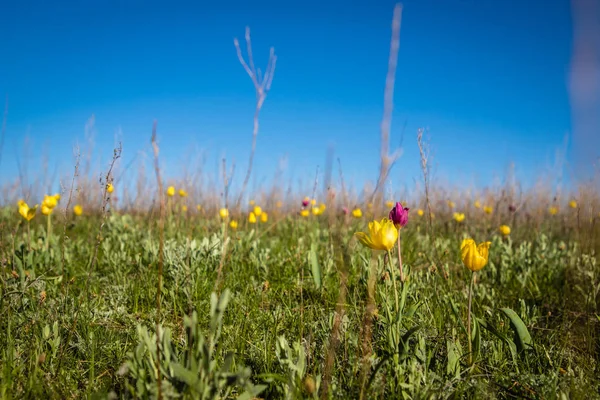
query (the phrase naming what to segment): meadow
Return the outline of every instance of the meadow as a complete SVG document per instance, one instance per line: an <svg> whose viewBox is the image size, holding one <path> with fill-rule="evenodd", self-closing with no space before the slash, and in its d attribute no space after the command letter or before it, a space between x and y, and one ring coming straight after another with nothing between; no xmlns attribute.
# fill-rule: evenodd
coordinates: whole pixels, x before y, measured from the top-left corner
<svg viewBox="0 0 600 400"><path fill-rule="evenodd" d="M381 168L377 182L357 189L345 182L341 163L317 173L314 182L297 186L283 182L277 171L271 184L248 188L259 129L258 116L272 81L276 58L272 49L264 75L254 69L247 30L248 62L235 40L238 57L256 89L256 105L249 163L242 186L231 190L234 167L225 160L217 180L197 172L164 178L155 126L152 138L153 166L141 162L138 171L122 161L120 145L115 150L111 162L96 169L91 156L76 152L71 176L50 177L45 161L42 176L29 177L26 166L20 164L19 177L4 185L0 201L0 399L125 399L129 398L188 399L583 399L600 398L600 231L600 173L590 181L576 181L566 189L552 173L525 189L511 172L500 182L480 187L451 187L432 178L428 143L418 131L418 148L422 175L415 186L392 193L390 184L407 180L393 166L404 161L389 149L395 69L399 43L400 7L395 8L381 132Z"/></svg>
<svg viewBox="0 0 600 400"><path fill-rule="evenodd" d="M276 188L253 194L251 201L227 202L227 176L224 191L202 192L179 182L156 186L150 206L141 205L147 195L129 203L114 182L113 165L100 183L79 175L63 192L12 201L1 210L0 349L0 397L5 398L400 398L596 398L600 396L600 272L596 256L599 249L599 197L591 184L553 198L551 188L539 186L525 193L510 183L480 191L454 191L433 187L393 198L365 191L358 196L341 184L299 195ZM488 244L488 252L464 244L467 237Z"/></svg>

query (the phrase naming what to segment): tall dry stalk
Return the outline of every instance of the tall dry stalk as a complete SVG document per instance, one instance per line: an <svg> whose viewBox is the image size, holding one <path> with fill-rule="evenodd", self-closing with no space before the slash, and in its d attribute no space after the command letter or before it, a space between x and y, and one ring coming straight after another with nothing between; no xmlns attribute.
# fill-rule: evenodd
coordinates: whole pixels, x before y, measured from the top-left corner
<svg viewBox="0 0 600 400"><path fill-rule="evenodd" d="M594 164L600 161L598 150L600 146L600 115L598 111L600 103L600 53L600 4L597 0L571 0L571 12L573 23L573 38L568 87L570 101L573 136L573 164L578 178L592 179L594 173Z"/></svg>
<svg viewBox="0 0 600 400"><path fill-rule="evenodd" d="M348 195L346 188L343 172L340 158L338 156L337 160L338 162L338 166L340 182L342 195L343 206L346 207L346 212L344 217L344 221L346 225L349 223L350 215L350 207Z"/></svg>
<svg viewBox="0 0 600 400"><path fill-rule="evenodd" d="M385 182L394 163L401 154L400 149L396 150L391 156L389 153L389 148L391 123L393 110L393 103L395 80L400 42L400 34L402 11L402 6L399 2L394 9L392 24L392 31L390 45L390 49L384 94L384 103L382 120L380 125L381 135L381 142L380 155L381 161L378 180L375 188L371 196L371 203L381 204L381 194L380 189L383 189Z"/></svg>
<svg viewBox="0 0 600 400"><path fill-rule="evenodd" d="M217 277L215 282L214 289L215 292L220 292L221 282L222 284L223 269L225 262L229 242L228 231L229 223L227 218L224 222L223 231L223 240L221 256L217 273ZM229 183L233 175L235 169L235 165L232 165L231 171L229 177L227 174L227 170L226 159L222 159L223 166L222 164L224 187L224 199L225 207L229 212L228 201Z"/></svg>
<svg viewBox="0 0 600 400"><path fill-rule="evenodd" d="M151 143L153 148L155 173L157 180L160 212L159 223L159 242L157 290L156 297L156 342L157 354L156 359L157 381L157 396L159 400L162 399L162 380L160 364L160 323L161 301L161 297L164 255L164 231L165 209L165 203L163 186L160 173L159 156L159 147L157 141L157 121L154 121L152 130Z"/></svg>
<svg viewBox="0 0 600 400"><path fill-rule="evenodd" d="M247 171L236 205L236 209L239 209L243 196L250 178L251 174L256 146L257 137L259 129L259 116L260 112L271 86L275 70L277 57L275 55L274 48L271 47L268 61L266 69L263 76L260 69L256 69L254 63L251 44L250 29L246 27L245 37L248 59L248 63L244 58L237 38L234 39L234 45L236 49L237 55L240 62L251 79L255 89L256 97L255 110L253 120L253 131L251 149Z"/></svg>
<svg viewBox="0 0 600 400"><path fill-rule="evenodd" d="M80 152L78 146L75 151L75 166L68 197L63 216L63 235L61 243L61 262L62 266L61 279L61 290L64 294L65 270L66 263L65 256L65 247L67 239L68 239L67 234L68 212L71 204L75 183L77 179L79 171L80 159Z"/></svg>
<svg viewBox="0 0 600 400"><path fill-rule="evenodd" d="M423 137L424 129L419 128L417 135L417 142L420 154L421 166L423 177L425 194L425 198L427 206L428 222L428 234L433 235L432 214L430 192L430 161L429 144L423 141Z"/></svg>

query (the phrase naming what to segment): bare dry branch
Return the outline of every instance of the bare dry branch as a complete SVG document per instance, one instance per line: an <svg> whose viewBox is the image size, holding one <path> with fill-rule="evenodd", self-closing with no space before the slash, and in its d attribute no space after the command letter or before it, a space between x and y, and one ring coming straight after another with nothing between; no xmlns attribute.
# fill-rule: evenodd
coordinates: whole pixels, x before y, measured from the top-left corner
<svg viewBox="0 0 600 400"><path fill-rule="evenodd" d="M390 132L393 109L393 98L398 55L399 51L402 8L402 4L397 4L394 9L392 24L392 32L390 44L390 50L388 62L388 68L384 93L384 106L383 115L380 127L381 133L381 144L380 155L381 161L379 175L376 186L371 196L371 202L373 202L380 189L382 189L393 164L400 153L396 153L393 155L389 155L389 144Z"/></svg>
<svg viewBox="0 0 600 400"><path fill-rule="evenodd" d="M259 129L259 116L262 106L271 87L276 65L276 56L273 48L270 49L270 53L264 75L256 70L253 58L251 43L250 29L247 26L245 34L246 44L248 56L248 63L244 58L239 43L238 38L234 39L234 44L239 61L251 79L255 88L256 98L255 111L253 119L253 134L248 166L246 174L236 205L236 209L239 209L242 199L250 178L252 170L253 162L256 146L256 142Z"/></svg>
<svg viewBox="0 0 600 400"><path fill-rule="evenodd" d="M157 379L157 395L158 399L162 399L162 381L160 365L160 320L161 300L162 278L163 273L164 241L165 200L164 197L162 180L160 175L159 154L159 147L157 141L157 121L154 121L152 131L151 142L154 154L154 164L158 188L158 192L160 204L159 235L158 274L156 300L156 341L157 355L156 359Z"/></svg>

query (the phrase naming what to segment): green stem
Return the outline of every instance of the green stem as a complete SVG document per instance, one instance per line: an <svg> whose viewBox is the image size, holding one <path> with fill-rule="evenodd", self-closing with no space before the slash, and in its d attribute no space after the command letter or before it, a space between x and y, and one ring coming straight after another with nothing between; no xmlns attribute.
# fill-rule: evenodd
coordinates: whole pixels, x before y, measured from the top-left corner
<svg viewBox="0 0 600 400"><path fill-rule="evenodd" d="M396 282L396 276L395 269L392 265L391 258L391 254L389 250L387 252L388 257L387 258L392 274L392 277L391 277L393 285L395 301L395 309L397 313L399 310L399 303L397 287Z"/></svg>
<svg viewBox="0 0 600 400"><path fill-rule="evenodd" d="M472 298L473 286L475 278L475 273L473 270L469 288L468 299L468 306L467 325L468 343L469 355L468 360L470 366L473 362L472 355L472 349L471 326L471 314Z"/></svg>
<svg viewBox="0 0 600 400"><path fill-rule="evenodd" d="M398 257L400 274L400 278L401 282L405 283L405 278L403 270L403 266L401 254L401 245L400 228L398 231L397 243L398 249Z"/></svg>
<svg viewBox="0 0 600 400"><path fill-rule="evenodd" d="M47 228L46 247L46 251L50 250L49 249L50 238L51 232L51 214L48 214L47 219Z"/></svg>
<svg viewBox="0 0 600 400"><path fill-rule="evenodd" d="M28 219L27 223L27 227L28 245L28 251L30 254L31 250L31 235L30 226L30 222Z"/></svg>

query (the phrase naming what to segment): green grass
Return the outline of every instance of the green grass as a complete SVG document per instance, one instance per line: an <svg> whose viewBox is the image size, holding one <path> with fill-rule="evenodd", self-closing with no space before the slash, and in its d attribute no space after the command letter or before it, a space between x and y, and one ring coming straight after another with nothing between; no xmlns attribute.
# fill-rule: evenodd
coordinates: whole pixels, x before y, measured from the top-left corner
<svg viewBox="0 0 600 400"><path fill-rule="evenodd" d="M513 228L512 239L501 239L492 225L471 218L461 225L450 223L450 216L436 215L433 236L428 235L425 220L411 212L411 221L402 231L402 256L410 280L396 283L400 303L396 309L394 289L383 255L375 255L352 238L355 231L366 229L366 218L345 223L340 219L272 215L268 223L228 230L225 256L223 250L224 228L217 219L172 217L165 223L164 276L159 316L156 305L159 238L157 218L114 214L108 217L97 241L101 218L86 216L68 222L64 236L61 217L54 218L53 234L46 252L46 225L39 214L32 223L30 244L25 227L12 206L1 211L0 373L0 397L10 399L37 398L123 398L156 396L156 318L162 326L160 362L162 397L211 398L217 397L266 398L319 398L329 387L327 398L384 398L388 399L455 398L600 398L600 269L591 246L581 246L574 231L547 221L538 229L525 223ZM473 365L468 364L466 325L469 272L460 262L459 243L468 234L478 242L492 240L489 263L477 276L473 297ZM375 308L371 342L364 342L368 332L367 289L370 277L375 280ZM217 283L217 272L222 262L223 280ZM339 333L332 342L334 325ZM327 354L333 363L326 367Z"/></svg>

